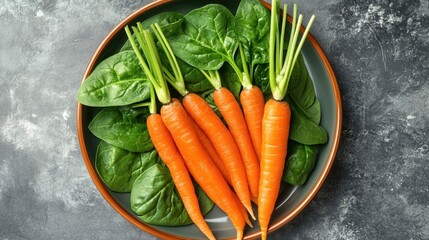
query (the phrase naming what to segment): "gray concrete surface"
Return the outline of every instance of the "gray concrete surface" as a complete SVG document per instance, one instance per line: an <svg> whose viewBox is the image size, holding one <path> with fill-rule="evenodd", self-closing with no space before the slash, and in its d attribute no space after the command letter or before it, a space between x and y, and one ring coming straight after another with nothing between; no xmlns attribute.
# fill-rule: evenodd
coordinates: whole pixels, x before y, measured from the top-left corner
<svg viewBox="0 0 429 240"><path fill-rule="evenodd" d="M316 198L296 219L269 237L275 239L429 239L429 59L429 4L428 0L396 1L371 1L310 0L298 2L303 13L318 15L312 32L324 49L336 73L343 98L344 119L341 145L331 173ZM125 239L155 239L127 222L111 208L96 189L83 163L77 140L75 122L75 94L88 61L96 48L113 27L129 14L150 1L41 1L2 0L0 4L0 239Z"/></svg>

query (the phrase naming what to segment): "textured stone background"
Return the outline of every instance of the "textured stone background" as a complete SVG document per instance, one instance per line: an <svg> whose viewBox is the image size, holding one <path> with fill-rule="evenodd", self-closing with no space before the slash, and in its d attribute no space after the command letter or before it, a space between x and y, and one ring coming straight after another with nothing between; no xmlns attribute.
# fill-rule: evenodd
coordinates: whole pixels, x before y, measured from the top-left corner
<svg viewBox="0 0 429 240"><path fill-rule="evenodd" d="M312 32L324 49L336 72L343 98L344 119L342 139L336 161L326 182L314 200L294 221L269 237L275 239L429 239L429 82L429 1L372 1L308 0L298 2L302 12L308 16L311 12L318 16ZM82 1L36 1L4 0L0 3L0 239L155 239L127 222L109 206L96 189L83 163L77 142L75 122L75 94L88 61L101 41L118 22L149 1Z"/></svg>

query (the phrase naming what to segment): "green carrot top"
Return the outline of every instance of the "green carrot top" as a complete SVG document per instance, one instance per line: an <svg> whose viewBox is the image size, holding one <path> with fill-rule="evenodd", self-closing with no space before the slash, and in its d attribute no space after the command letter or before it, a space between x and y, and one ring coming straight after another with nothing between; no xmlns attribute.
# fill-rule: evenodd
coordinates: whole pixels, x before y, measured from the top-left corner
<svg viewBox="0 0 429 240"><path fill-rule="evenodd" d="M283 16L281 26L278 25L279 17L280 4L278 0L273 0L272 2L271 17L269 59L269 78L270 86L274 99L279 101L283 100L287 92L288 85L293 69L309 31L315 17L314 15L311 17L297 47L299 32L303 18L303 17L300 13L297 21L297 5L294 3L292 26L287 48L286 56L284 56L284 48L287 11L287 5L285 4L283 8ZM281 31L279 33L279 26Z"/></svg>

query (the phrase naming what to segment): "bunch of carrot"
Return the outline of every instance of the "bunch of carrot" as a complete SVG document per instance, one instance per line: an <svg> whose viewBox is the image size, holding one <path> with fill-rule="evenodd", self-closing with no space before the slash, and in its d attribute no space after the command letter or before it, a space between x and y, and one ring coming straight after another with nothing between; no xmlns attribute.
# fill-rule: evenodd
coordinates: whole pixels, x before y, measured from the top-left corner
<svg viewBox="0 0 429 240"><path fill-rule="evenodd" d="M297 41L302 19L300 14L297 23L296 16L297 9L295 5L291 34L287 49L287 55L283 56L283 43L286 21L286 4L284 10L280 33L278 21L279 1L273 0L270 39L270 86L274 97L265 103L262 92L258 87L248 84L240 94L241 108L232 93L221 85L219 74L215 71L203 72L215 88L214 99L216 104L227 124L228 129L205 100L198 95L187 91L178 63L165 37L157 24L150 26L170 63L173 74L161 65L152 34L149 30L145 30L140 24L133 28L134 38L128 26L126 32L131 44L150 82L151 88L151 98L150 115L147 120L147 127L153 143L161 158L170 170L174 183L191 218L200 230L210 239L215 238L200 211L192 180L192 177L220 209L228 215L237 231L237 239L242 239L245 223L251 225L247 213L255 220L251 200L258 204L259 222L261 227L262 239L266 239L269 222L278 194L286 156L291 113L288 103L284 101L290 76L299 53L314 18L312 17L298 45ZM170 98L167 82L183 96L182 104L179 100ZM159 115L157 112L155 94L162 105Z"/></svg>

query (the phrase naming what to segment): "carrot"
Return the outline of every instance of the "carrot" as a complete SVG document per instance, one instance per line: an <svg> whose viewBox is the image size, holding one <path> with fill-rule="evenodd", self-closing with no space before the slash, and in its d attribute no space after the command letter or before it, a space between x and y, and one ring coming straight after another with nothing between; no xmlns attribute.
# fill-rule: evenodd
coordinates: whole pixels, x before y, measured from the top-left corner
<svg viewBox="0 0 429 240"><path fill-rule="evenodd" d="M198 108L199 107L186 109L197 124L207 135L227 168L231 181L232 185L240 200L254 220L253 210L251 205L249 188L247 180L246 169L237 146L231 134L207 103L200 97L187 91L185 87L184 80L174 54L160 28L156 26L152 28L170 62L174 75L165 70L164 72L167 80L183 97L183 103L188 102L188 105L194 105L193 100L197 100L199 103L194 106L203 106L207 110L208 108L209 119L207 120L216 122L218 127L210 129L210 121L204 126L200 125L205 121L206 116L199 115L193 113L202 113ZM208 71L213 77L209 77L205 71L202 71L215 88L218 89L222 86L218 71ZM220 129L222 133L221 135L217 136L216 132Z"/></svg>
<svg viewBox="0 0 429 240"><path fill-rule="evenodd" d="M223 176L230 186L232 186L232 182L227 169L224 163L217 152L210 140L200 127L190 118L193 123L196 133L199 139L209 155L222 174Z"/></svg>
<svg viewBox="0 0 429 240"><path fill-rule="evenodd" d="M260 88L254 85L250 88L243 88L240 94L240 102L242 106L244 115L249 133L252 141L252 144L259 161L260 161L261 157L262 139L262 120L264 112L264 107L265 103L263 94Z"/></svg>
<svg viewBox="0 0 429 240"><path fill-rule="evenodd" d="M195 130L194 124L183 107L177 99L171 99L166 80L184 96L188 93L184 86L183 77L174 56L169 55L171 50L166 42L159 25L152 25L152 29L160 42L162 47L169 58L170 64L174 71L176 78L161 65L160 60L153 37L149 30L144 30L141 24L138 22L138 28L133 28L135 36L149 64L144 60L128 28L126 28L126 32L135 53L140 62L143 69L155 91L159 101L164 105L161 108L161 117L163 122L170 133L178 150L182 156L188 170L195 180L214 203L228 215L237 232L237 239L241 239L243 235L245 220L239 205L235 200L234 193L230 188L228 184L217 167L213 162L201 143ZM150 110L156 112L156 108Z"/></svg>
<svg viewBox="0 0 429 240"><path fill-rule="evenodd" d="M221 172L225 179L229 184L231 186L232 186L232 182L229 175L228 171L226 167L210 140L207 136L195 122L190 118L192 121L198 137L203 145L215 164ZM235 193L233 196L236 202L240 207L242 213L244 217L246 223L251 227L253 227L253 226L247 214L247 210L246 209L241 203ZM257 204L257 201L254 202ZM254 201L254 199L251 200Z"/></svg>
<svg viewBox="0 0 429 240"><path fill-rule="evenodd" d="M259 221L261 228L262 234L266 233L269 222L280 187L280 182L283 172L287 150L288 137L289 133L290 119L291 115L289 105L287 102L270 99L266 103L263 117L262 142L262 158L260 172L261 172L260 181L260 193L258 199L258 207ZM262 235L262 239L266 239L266 236Z"/></svg>
<svg viewBox="0 0 429 240"><path fill-rule="evenodd" d="M222 210L229 216L237 231L237 239L242 239L245 221L239 206L235 200L234 194L223 177L221 173L212 161L202 145L195 131L189 116L185 110L177 99L173 99L170 104L162 106L161 111L162 119L172 136L182 156L189 171L196 181L204 191L215 203Z"/></svg>
<svg viewBox="0 0 429 240"><path fill-rule="evenodd" d="M193 93L188 93L183 99L183 105L189 114L197 124L207 135L219 154L227 168L235 191L241 202L253 218L254 218L253 212L250 201L250 195L245 168L238 148L234 139L231 134L220 119L204 99Z"/></svg>
<svg viewBox="0 0 429 240"><path fill-rule="evenodd" d="M178 150L170 133L162 121L161 115L157 114L151 114L146 121L148 130L152 141L159 155L170 171L171 176L189 216L196 225L209 239L214 240L215 238L212 232L202 216L199 204L191 178L186 167L183 159Z"/></svg>
<svg viewBox="0 0 429 240"><path fill-rule="evenodd" d="M266 102L264 112L262 123L262 139L260 179L258 203L258 218L261 230L261 236L262 240L267 239L268 226L278 195L284 166L287 153L287 147L290 125L291 114L289 104L284 99L287 92L288 83L295 63L300 53L302 46L314 19L314 16L312 16L302 37L297 47L296 46L300 27L302 22L302 15L300 15L296 23L297 8L294 4L292 28L287 49L288 50L284 60L283 57L283 50L285 27L286 26L287 6L284 5L282 22L281 27L281 33L279 33L278 14L280 7L278 0L273 0L272 4L271 15L269 60L269 80L273 98Z"/></svg>
<svg viewBox="0 0 429 240"><path fill-rule="evenodd" d="M259 163L250 138L246 122L241 109L233 94L227 89L223 87L215 90L213 95L215 103L224 118L233 137L239 149L245 167L249 188L253 198L258 196L259 180Z"/></svg>

